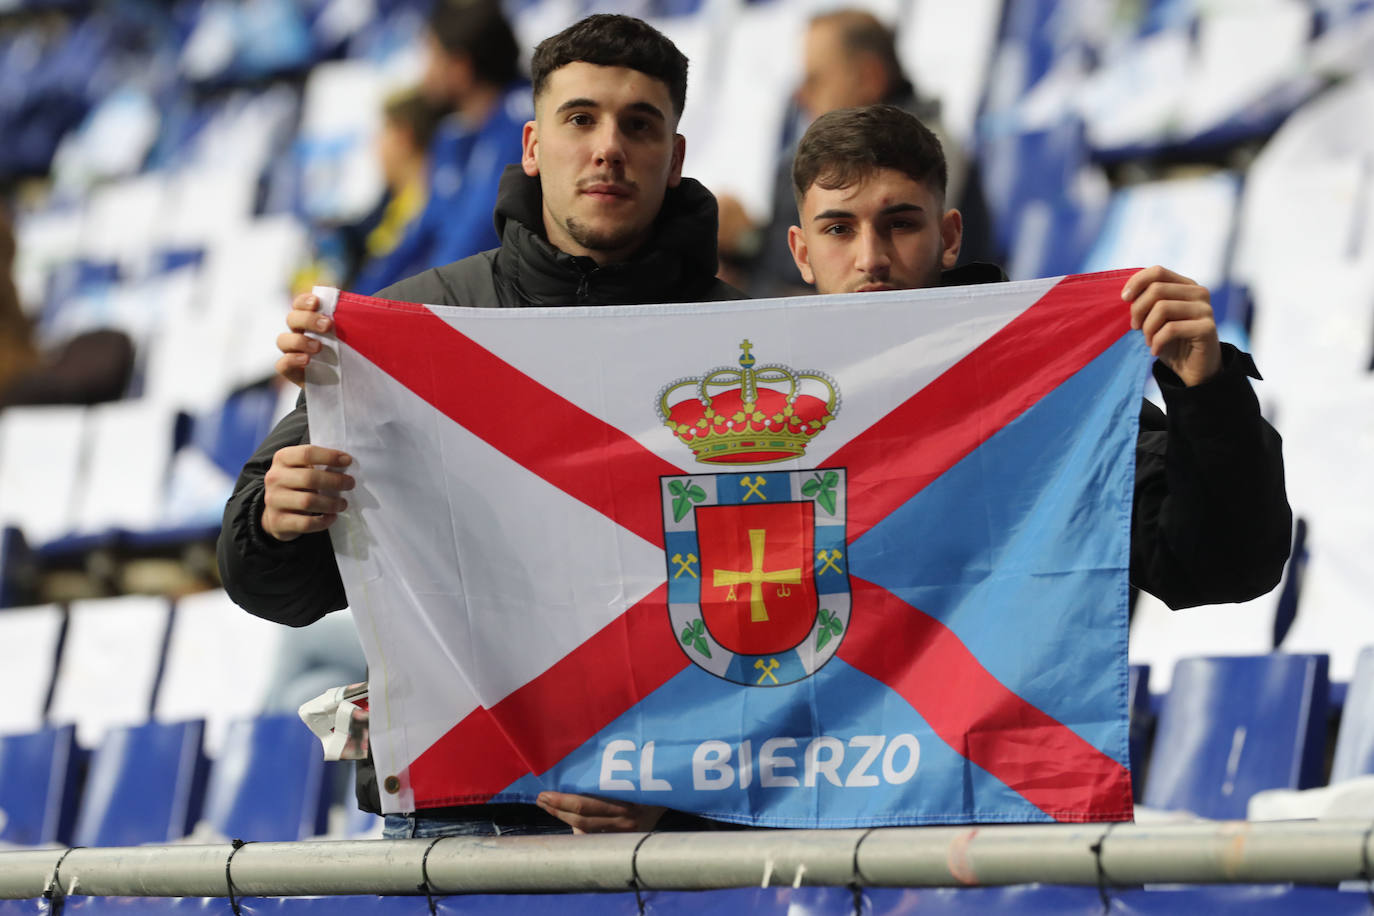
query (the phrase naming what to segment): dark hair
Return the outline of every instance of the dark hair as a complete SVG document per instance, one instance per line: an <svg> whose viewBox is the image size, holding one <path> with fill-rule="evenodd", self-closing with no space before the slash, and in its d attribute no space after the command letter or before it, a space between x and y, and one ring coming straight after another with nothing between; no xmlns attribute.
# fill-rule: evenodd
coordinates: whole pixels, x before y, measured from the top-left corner
<svg viewBox="0 0 1374 916"><path fill-rule="evenodd" d="M917 117L895 106L881 104L857 108L840 109L821 116L810 126L799 143L792 170L794 193L799 211L805 194L814 184L827 189L844 188L862 180L877 169L894 169L925 185L943 199L947 180L947 165L939 140Z"/></svg>
<svg viewBox="0 0 1374 916"><path fill-rule="evenodd" d="M388 121L393 122L409 131L416 148L423 152L428 150L431 141L444 113L442 109L434 104L419 89L410 89L393 94L386 99L383 105L383 116Z"/></svg>
<svg viewBox="0 0 1374 916"><path fill-rule="evenodd" d="M477 77L484 82L500 86L513 81L519 74L519 47L511 26L497 0L436 0L428 18L428 26L440 46L450 55L467 57L471 60Z"/></svg>
<svg viewBox="0 0 1374 916"><path fill-rule="evenodd" d="M912 91L912 84L903 73L896 49L895 32L870 12L854 9L841 9L815 16L810 22L813 27L819 25L833 25L838 29L842 46L851 54L861 53L873 56L881 63L889 80L882 100L889 101Z"/></svg>
<svg viewBox="0 0 1374 916"><path fill-rule="evenodd" d="M587 17L540 43L534 51L531 66L534 96L536 100L544 89L551 74L563 66L575 62L584 62L596 65L634 69L666 84L676 116L680 117L685 106L688 60L668 38L642 20L618 14L596 14Z"/></svg>

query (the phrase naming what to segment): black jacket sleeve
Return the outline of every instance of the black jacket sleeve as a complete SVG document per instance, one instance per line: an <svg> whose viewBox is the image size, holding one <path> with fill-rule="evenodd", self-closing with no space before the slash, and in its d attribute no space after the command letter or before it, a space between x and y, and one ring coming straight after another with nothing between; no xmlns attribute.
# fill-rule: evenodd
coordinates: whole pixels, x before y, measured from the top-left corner
<svg viewBox="0 0 1374 916"><path fill-rule="evenodd" d="M1159 361L1153 369L1164 397L1168 415L1146 401L1142 409L1138 443L1131 544L1131 584L1158 597L1172 608L1243 601L1262 595L1278 584L1290 550L1291 512L1286 496L1280 436L1263 418L1247 377L1260 378L1249 355L1223 344L1223 368L1217 377L1191 389Z"/></svg>
<svg viewBox="0 0 1374 916"><path fill-rule="evenodd" d="M259 617L293 626L305 626L347 604L328 531L306 534L290 542L277 541L261 529L264 477L278 449L308 442L308 416L303 396L294 411L285 417L268 436L242 470L226 508L217 547L218 566L225 590L238 605Z"/></svg>

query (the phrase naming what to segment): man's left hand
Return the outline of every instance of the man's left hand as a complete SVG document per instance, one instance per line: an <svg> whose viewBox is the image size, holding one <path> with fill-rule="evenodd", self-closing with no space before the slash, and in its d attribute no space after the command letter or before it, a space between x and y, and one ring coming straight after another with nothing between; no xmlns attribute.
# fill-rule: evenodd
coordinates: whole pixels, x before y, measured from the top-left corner
<svg viewBox="0 0 1374 916"><path fill-rule="evenodd" d="M1129 279L1122 291L1122 298L1130 303L1131 327L1140 329L1151 352L1177 374L1186 386L1195 386L1213 377L1222 369L1221 351L1208 290L1194 281L1157 265L1137 272Z"/></svg>
<svg viewBox="0 0 1374 916"><path fill-rule="evenodd" d="M540 793L537 803L540 808L571 826L575 834L614 832L642 832L652 830L666 809L660 806L649 806L566 793L548 791Z"/></svg>

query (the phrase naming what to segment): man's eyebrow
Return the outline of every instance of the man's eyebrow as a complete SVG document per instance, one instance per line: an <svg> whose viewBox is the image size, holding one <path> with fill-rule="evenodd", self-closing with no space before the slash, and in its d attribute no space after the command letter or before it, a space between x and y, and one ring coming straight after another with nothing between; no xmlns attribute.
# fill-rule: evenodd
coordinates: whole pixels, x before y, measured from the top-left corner
<svg viewBox="0 0 1374 916"><path fill-rule="evenodd" d="M628 109L654 117L661 121L666 121L667 119L664 113L656 106L649 102L641 100L631 103Z"/></svg>
<svg viewBox="0 0 1374 916"><path fill-rule="evenodd" d="M889 206L880 211L880 215L891 215L899 213L918 212L923 212L924 208L916 204L908 202L894 204Z"/></svg>
<svg viewBox="0 0 1374 916"><path fill-rule="evenodd" d="M570 109L583 108L600 108L599 103L592 99L583 97L569 99L557 107L556 113L561 113Z"/></svg>
<svg viewBox="0 0 1374 916"><path fill-rule="evenodd" d="M594 99L583 97L569 99L557 107L556 113L562 113L569 110L578 109L599 109L603 106ZM661 109L649 102L640 100L632 103L628 106L629 110L650 116L666 123L667 118Z"/></svg>
<svg viewBox="0 0 1374 916"><path fill-rule="evenodd" d="M924 208L914 203L902 202L883 208L878 215L887 216L900 213L923 212ZM845 219L853 219L856 215L852 212L833 208L820 212L812 220Z"/></svg>

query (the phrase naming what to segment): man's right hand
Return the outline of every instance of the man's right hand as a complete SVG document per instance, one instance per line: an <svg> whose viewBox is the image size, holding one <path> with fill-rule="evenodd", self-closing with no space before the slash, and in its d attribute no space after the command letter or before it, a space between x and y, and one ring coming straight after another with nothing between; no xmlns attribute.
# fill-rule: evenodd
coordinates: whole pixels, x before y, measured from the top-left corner
<svg viewBox="0 0 1374 916"><path fill-rule="evenodd" d="M322 344L306 335L306 331L327 332L332 326L331 318L319 314L320 303L318 297L309 292L301 294L294 299L286 320L289 331L277 337L277 347L283 354L275 364L278 374L300 387L304 386L306 368L312 356L322 350Z"/></svg>
<svg viewBox="0 0 1374 916"><path fill-rule="evenodd" d="M355 488L354 478L346 474L324 468L345 467L351 464L352 458L342 451L307 444L282 448L275 453L271 466L265 474L264 507L261 522L262 530L279 541L291 541L304 534L323 530L333 524L340 512L348 506L339 493Z"/></svg>

